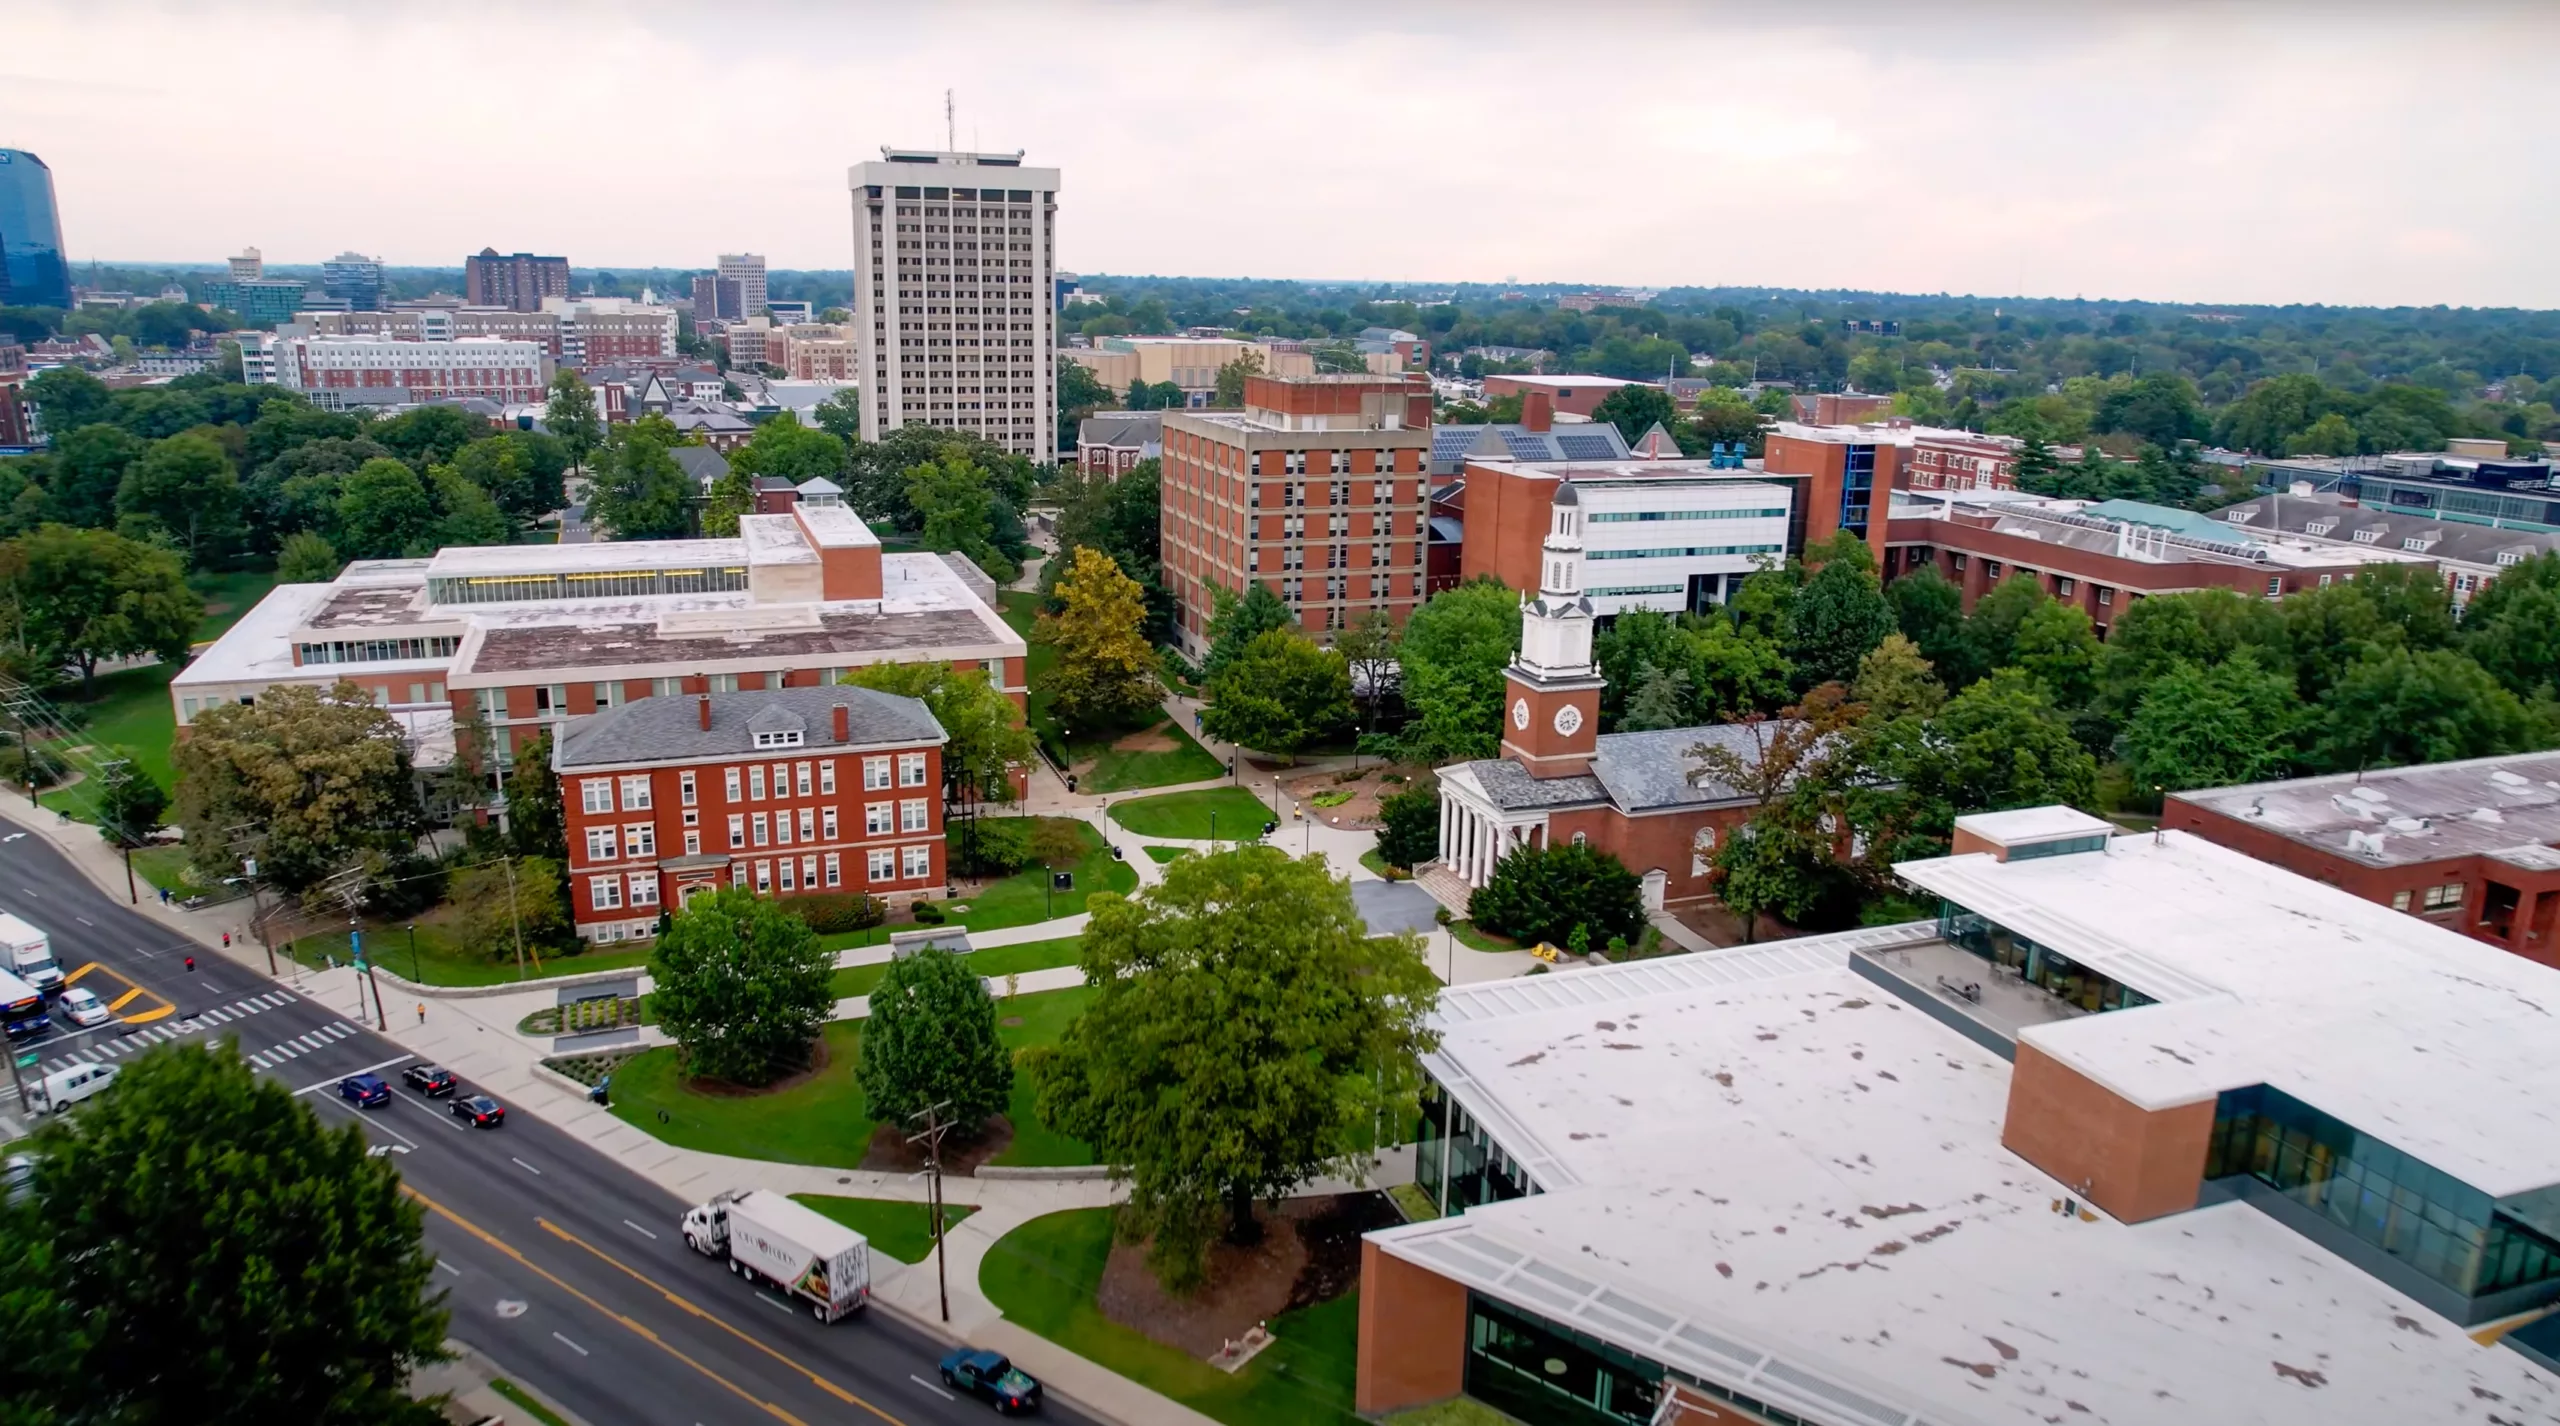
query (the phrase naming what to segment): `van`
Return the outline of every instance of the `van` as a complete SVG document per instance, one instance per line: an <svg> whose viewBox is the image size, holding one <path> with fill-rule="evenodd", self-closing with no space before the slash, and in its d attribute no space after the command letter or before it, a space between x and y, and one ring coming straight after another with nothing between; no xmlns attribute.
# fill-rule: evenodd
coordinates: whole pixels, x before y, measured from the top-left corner
<svg viewBox="0 0 2560 1426"><path fill-rule="evenodd" d="M75 1065L46 1075L35 1085L30 1107L40 1112L64 1113L74 1104L104 1091L113 1083L121 1067L112 1063Z"/></svg>

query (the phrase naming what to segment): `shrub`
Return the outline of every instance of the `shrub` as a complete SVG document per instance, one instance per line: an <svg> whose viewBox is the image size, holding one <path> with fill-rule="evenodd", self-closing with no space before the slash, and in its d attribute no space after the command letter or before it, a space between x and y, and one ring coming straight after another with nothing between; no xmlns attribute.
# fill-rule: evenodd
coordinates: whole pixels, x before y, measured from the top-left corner
<svg viewBox="0 0 2560 1426"><path fill-rule="evenodd" d="M824 934L865 930L882 924L886 918L886 907L878 898L859 893L825 893L795 897L784 903L785 907L809 926L812 931Z"/></svg>
<svg viewBox="0 0 2560 1426"><path fill-rule="evenodd" d="M981 818L974 825L974 837L970 824L954 824L945 831L950 865L955 874L971 876L1010 875L1031 861L1031 820L1024 818Z"/></svg>
<svg viewBox="0 0 2560 1426"><path fill-rule="evenodd" d="M1551 847L1521 847L1502 859L1489 882L1470 897L1469 913L1479 926L1527 944L1542 941L1569 945L1578 931L1585 939L1640 935L1644 922L1639 881L1615 856L1582 844Z"/></svg>
<svg viewBox="0 0 2560 1426"><path fill-rule="evenodd" d="M942 924L946 918L942 909L936 902L920 900L914 903L911 908L913 919L920 924L933 925Z"/></svg>
<svg viewBox="0 0 2560 1426"><path fill-rule="evenodd" d="M32 781L39 790L52 786L60 781L64 772L63 764L45 745L34 745L31 758L33 765ZM28 766L30 759L17 745L0 749L0 783L18 787L25 787L30 779Z"/></svg>
<svg viewBox="0 0 2560 1426"><path fill-rule="evenodd" d="M1410 869L1438 856L1441 807L1436 789L1417 786L1384 798L1379 805L1382 824L1376 847L1381 858L1392 865Z"/></svg>
<svg viewBox="0 0 2560 1426"><path fill-rule="evenodd" d="M1307 799L1309 804L1318 808L1328 808L1342 805L1351 801L1355 794L1349 790L1337 788L1315 793Z"/></svg>

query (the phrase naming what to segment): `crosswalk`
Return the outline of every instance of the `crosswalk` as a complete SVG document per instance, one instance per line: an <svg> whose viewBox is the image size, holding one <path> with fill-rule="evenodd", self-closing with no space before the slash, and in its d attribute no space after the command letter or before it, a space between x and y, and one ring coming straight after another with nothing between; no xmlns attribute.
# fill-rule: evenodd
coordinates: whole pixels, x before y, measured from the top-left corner
<svg viewBox="0 0 2560 1426"><path fill-rule="evenodd" d="M71 1051L42 1062L35 1072L40 1075L79 1065L116 1061L162 1043L181 1039L293 1003L298 997L283 990L247 996L230 1004L117 1034L103 1034L77 1044ZM344 1021L333 1021L327 1038L334 1039L354 1032ZM263 1069L290 1057L263 1059L253 1054L248 1057ZM319 1038L316 1033L300 1039Z"/></svg>
<svg viewBox="0 0 2560 1426"><path fill-rule="evenodd" d="M333 1020L321 1029L246 1055L247 1059L257 1068L270 1069L299 1056L356 1033L357 1027L343 1021Z"/></svg>

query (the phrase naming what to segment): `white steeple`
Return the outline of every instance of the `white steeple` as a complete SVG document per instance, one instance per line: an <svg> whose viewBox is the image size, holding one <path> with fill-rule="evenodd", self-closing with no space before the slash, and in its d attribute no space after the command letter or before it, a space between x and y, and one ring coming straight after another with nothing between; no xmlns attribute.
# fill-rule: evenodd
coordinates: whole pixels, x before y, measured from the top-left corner
<svg viewBox="0 0 2560 1426"><path fill-rule="evenodd" d="M1542 578L1539 596L1524 605L1522 645L1514 666L1539 679L1577 679L1591 677L1594 610L1581 591L1583 552L1581 531L1583 516L1572 482L1563 479L1552 500L1550 532L1542 543Z"/></svg>

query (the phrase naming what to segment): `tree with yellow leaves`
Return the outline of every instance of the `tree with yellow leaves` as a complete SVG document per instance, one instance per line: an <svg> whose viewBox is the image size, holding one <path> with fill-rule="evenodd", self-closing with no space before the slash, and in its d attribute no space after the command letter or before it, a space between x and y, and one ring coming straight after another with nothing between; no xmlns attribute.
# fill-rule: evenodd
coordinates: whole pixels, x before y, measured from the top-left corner
<svg viewBox="0 0 2560 1426"><path fill-rule="evenodd" d="M1060 612L1040 616L1034 638L1057 649L1057 661L1038 684L1051 695L1054 715L1067 727L1103 727L1127 722L1154 708L1162 698L1155 653L1143 635L1145 612L1142 589L1107 554L1079 546L1067 574L1054 586Z"/></svg>

